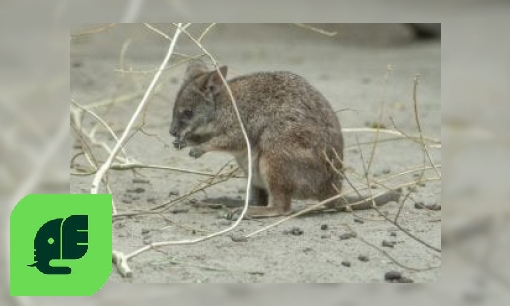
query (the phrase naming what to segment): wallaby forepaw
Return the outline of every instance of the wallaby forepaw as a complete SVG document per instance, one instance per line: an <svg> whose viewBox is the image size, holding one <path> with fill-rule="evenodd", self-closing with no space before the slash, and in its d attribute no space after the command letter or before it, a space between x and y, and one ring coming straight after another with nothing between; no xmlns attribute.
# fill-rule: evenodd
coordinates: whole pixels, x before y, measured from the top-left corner
<svg viewBox="0 0 510 306"><path fill-rule="evenodd" d="M204 150L198 147L195 147L190 149L189 156L192 157L196 159L200 157L206 153Z"/></svg>

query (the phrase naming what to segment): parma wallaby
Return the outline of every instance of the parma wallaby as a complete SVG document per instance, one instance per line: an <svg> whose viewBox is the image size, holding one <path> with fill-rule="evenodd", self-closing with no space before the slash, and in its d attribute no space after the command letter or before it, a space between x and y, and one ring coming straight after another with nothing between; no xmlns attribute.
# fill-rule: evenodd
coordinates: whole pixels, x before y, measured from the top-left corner
<svg viewBox="0 0 510 306"><path fill-rule="evenodd" d="M325 97L304 78L289 72L260 72L231 79L228 83L234 97L251 144L252 154L253 177L250 192L250 205L247 215L253 217L265 217L282 215L291 211L291 199L314 199L323 200L338 194L342 187L343 171L343 139L340 125L335 113ZM246 144L229 95L217 70L209 70L205 63L199 60L190 62L185 73L184 80L177 94L174 106L170 134L176 138L174 146L179 149L190 146L190 156L197 158L210 151L221 151L229 153L235 157L240 167L246 172L248 165ZM376 205L380 205L392 200L398 199L398 194L390 192L376 199ZM341 199L335 203L341 205L362 200L359 196L348 199ZM365 209L373 205L371 201L352 208ZM218 69L225 79L227 74L227 66L223 66Z"/></svg>

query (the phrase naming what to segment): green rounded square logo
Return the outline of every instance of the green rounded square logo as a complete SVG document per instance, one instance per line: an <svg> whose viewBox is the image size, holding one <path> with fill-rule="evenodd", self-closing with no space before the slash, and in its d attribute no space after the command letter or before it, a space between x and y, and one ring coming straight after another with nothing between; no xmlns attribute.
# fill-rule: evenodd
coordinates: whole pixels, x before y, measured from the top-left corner
<svg viewBox="0 0 510 306"><path fill-rule="evenodd" d="M10 216L10 295L37 296L88 296L94 294L104 285L112 271L111 257L112 247L112 227L111 210L112 196L108 194L31 194L22 199L15 207Z"/></svg>

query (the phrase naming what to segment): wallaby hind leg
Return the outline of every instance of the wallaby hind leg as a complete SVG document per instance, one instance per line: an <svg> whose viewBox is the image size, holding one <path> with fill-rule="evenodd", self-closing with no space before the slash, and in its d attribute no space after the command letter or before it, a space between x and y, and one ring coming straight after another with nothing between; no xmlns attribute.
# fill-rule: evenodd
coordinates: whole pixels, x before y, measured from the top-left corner
<svg viewBox="0 0 510 306"><path fill-rule="evenodd" d="M268 204L268 195L267 191L262 188L251 186L249 204L253 206L267 206Z"/></svg>
<svg viewBox="0 0 510 306"><path fill-rule="evenodd" d="M268 188L268 206L249 206L246 215L247 217L256 218L281 216L291 212L290 208L291 206L291 198L292 194L288 185L286 185L289 181L285 179L285 173L280 171L278 165L279 160L260 158L260 176ZM240 210L236 210L236 214L240 212Z"/></svg>

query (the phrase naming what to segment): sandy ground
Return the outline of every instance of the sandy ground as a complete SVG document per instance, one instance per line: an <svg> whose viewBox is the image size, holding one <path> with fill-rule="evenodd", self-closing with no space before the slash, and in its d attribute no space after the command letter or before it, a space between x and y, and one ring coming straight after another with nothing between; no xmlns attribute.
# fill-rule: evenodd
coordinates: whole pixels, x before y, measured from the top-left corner
<svg viewBox="0 0 510 306"><path fill-rule="evenodd" d="M407 27L396 25L344 25L328 28L339 32L332 38L290 25L220 25L205 38L205 46L221 63L229 66L230 77L251 72L269 70L289 70L305 77L327 97L335 109L344 128L361 127L378 120L382 102L386 104L383 123L390 127L392 118L398 128L409 134L417 134L413 111L412 92L414 74L422 75L418 90L422 128L426 136L441 139L441 50L439 41L416 41ZM358 239L341 240L340 236L348 232L345 224L351 226L361 238L382 249L405 266L419 269L441 266L441 257L382 219L374 210L353 213L319 213L293 219L243 242L233 242L230 237L224 236L194 245L174 246L142 254L129 262L135 274L131 280L122 279L114 269L109 282L185 283L204 282L226 283L281 282L383 282L385 271L398 270L416 282L435 282L440 280L440 268L417 271L400 267L386 255ZM137 71L157 68L166 52L168 42L141 25L116 26L105 32L77 37L71 41L71 95L78 102L85 105L142 91L151 79L153 73L118 73L121 47L129 38L130 44L123 63ZM113 222L113 248L128 253L151 242L192 238L222 229L231 223L224 218L233 205L240 205L244 197L245 179L231 179L174 205L163 216L155 215L121 218ZM209 153L197 160L188 157L188 150L176 151L168 132L173 102L184 67L164 71L161 93L152 99L146 114L145 131L158 137L137 133L125 148L130 156L143 163L164 165L214 173L232 157L219 153ZM119 212L145 210L190 191L204 177L163 170L146 169L137 171L111 171L108 177ZM416 189L404 206L399 219L402 226L431 245L441 247L441 212L415 209L415 201L431 204L441 203L441 181L431 181ZM380 177L400 172L423 163L423 154L418 144L407 140L383 142L378 145L372 168L372 174ZM140 99L134 98L125 103L119 103L110 108L104 107L95 110L120 134ZM364 172L355 133L346 133L346 163L357 173ZM89 193L92 176L71 176L70 193ZM246 220L235 230L235 234L246 234L277 220ZM191 54L201 52L183 36L177 44L177 52ZM398 204L393 202L381 207L391 218L398 210ZM357 133L360 144L373 140L375 134ZM388 184L393 186L416 178L412 173ZM360 145L365 160L370 156L372 145ZM440 150L431 150L433 162L441 163ZM294 209L315 203L310 201L294 201ZM99 147L93 147L98 159L104 161L105 155ZM382 240L397 242L393 248L381 247ZM73 34L91 26L80 25L71 30ZM351 171L347 174L359 186L363 185ZM111 142L103 131L99 130L97 137ZM299 236L287 232L293 228L301 229ZM86 117L84 128L90 128L93 122ZM87 165L83 158L77 158L76 163L82 166ZM168 33L173 33L168 26L156 25ZM78 152L71 140L71 155ZM393 69L385 80L388 64ZM435 177L434 172L425 172L425 177ZM362 254L369 260L364 262L357 259ZM342 266L343 261L350 261L350 267Z"/></svg>

